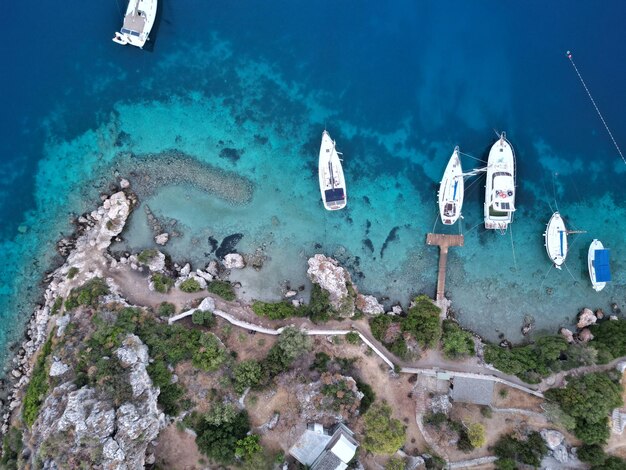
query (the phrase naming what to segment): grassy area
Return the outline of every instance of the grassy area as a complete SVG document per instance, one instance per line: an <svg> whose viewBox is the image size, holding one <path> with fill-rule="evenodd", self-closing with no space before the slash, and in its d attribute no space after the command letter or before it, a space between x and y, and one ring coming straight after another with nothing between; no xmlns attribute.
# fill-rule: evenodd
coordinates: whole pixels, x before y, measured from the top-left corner
<svg viewBox="0 0 626 470"><path fill-rule="evenodd" d="M26 392L23 402L23 410L22 414L24 422L30 427L36 419L39 411L49 389L47 359L51 352L52 348L52 341L50 337L45 343L38 357L30 380Z"/></svg>

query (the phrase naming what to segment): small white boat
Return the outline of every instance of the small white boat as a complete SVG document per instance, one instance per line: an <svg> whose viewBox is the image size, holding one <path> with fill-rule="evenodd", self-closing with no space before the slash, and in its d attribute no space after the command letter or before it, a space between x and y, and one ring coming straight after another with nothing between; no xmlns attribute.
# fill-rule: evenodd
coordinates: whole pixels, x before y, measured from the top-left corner
<svg viewBox="0 0 626 470"><path fill-rule="evenodd" d="M490 148L487 167L485 192L484 215L485 229L497 229L504 234L512 221L515 208L515 156L512 146L506 139L506 135L503 131L499 140Z"/></svg>
<svg viewBox="0 0 626 470"><path fill-rule="evenodd" d="M567 255L568 245L567 239L568 231L567 231L563 220L558 211L552 215L547 225L546 232L544 232L544 238L546 250L549 257L557 269L561 269L561 266L565 261Z"/></svg>
<svg viewBox="0 0 626 470"><path fill-rule="evenodd" d="M461 164L459 156L459 148L457 145L452 154L445 170L438 194L438 200L441 219L444 225L451 225L455 223L461 215L464 192L464 182Z"/></svg>
<svg viewBox="0 0 626 470"><path fill-rule="evenodd" d="M347 203L347 195L344 175L339 154L336 149L335 141L332 140L328 132L324 129L320 148L318 169L320 190L324 207L328 210L338 210L344 208Z"/></svg>
<svg viewBox="0 0 626 470"><path fill-rule="evenodd" d="M122 27L120 32L116 32L113 41L122 45L130 44L137 47L142 48L149 39L149 35L155 21L157 10L157 0L129 0Z"/></svg>
<svg viewBox="0 0 626 470"><path fill-rule="evenodd" d="M598 240L594 239L589 247L588 256L588 266L590 278L593 289L599 292L605 287L607 282L611 281L611 276L609 262L609 250L604 248L602 243Z"/></svg>

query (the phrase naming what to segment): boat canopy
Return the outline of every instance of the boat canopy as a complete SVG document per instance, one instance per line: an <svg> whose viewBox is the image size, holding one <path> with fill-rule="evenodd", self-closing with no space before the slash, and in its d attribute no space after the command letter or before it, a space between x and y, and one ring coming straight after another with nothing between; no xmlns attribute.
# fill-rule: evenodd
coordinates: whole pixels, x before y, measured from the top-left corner
<svg viewBox="0 0 626 470"><path fill-rule="evenodd" d="M325 198L327 203L338 201L341 201L345 199L343 188L336 188L334 189L330 189L325 191Z"/></svg>
<svg viewBox="0 0 626 470"><path fill-rule="evenodd" d="M611 277L609 265L609 249L602 249L600 250L595 250L594 257L594 265L596 276L596 282L604 282L611 281Z"/></svg>

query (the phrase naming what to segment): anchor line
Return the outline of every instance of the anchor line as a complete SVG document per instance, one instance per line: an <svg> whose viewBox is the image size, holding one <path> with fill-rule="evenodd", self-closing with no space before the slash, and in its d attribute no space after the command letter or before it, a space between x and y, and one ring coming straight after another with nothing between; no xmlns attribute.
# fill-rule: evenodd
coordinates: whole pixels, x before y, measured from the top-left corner
<svg viewBox="0 0 626 470"><path fill-rule="evenodd" d="M482 163L487 163L485 161L471 155L463 152L459 151L459 154L465 156L466 156L473 159L478 161Z"/></svg>
<svg viewBox="0 0 626 470"><path fill-rule="evenodd" d="M570 61L584 88L593 105L605 128L610 137L622 160L626 165L626 159L624 156L606 122L597 105L579 71L572 57L572 53L569 51L567 51L567 56Z"/></svg>

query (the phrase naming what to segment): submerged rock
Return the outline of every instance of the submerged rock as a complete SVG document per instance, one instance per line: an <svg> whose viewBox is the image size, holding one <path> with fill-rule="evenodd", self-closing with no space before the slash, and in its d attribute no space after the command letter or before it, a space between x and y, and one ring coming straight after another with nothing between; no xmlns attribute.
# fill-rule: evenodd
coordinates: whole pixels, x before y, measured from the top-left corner
<svg viewBox="0 0 626 470"><path fill-rule="evenodd" d="M161 233L155 237L155 243L162 246L166 245L169 239L169 234L167 233Z"/></svg>

